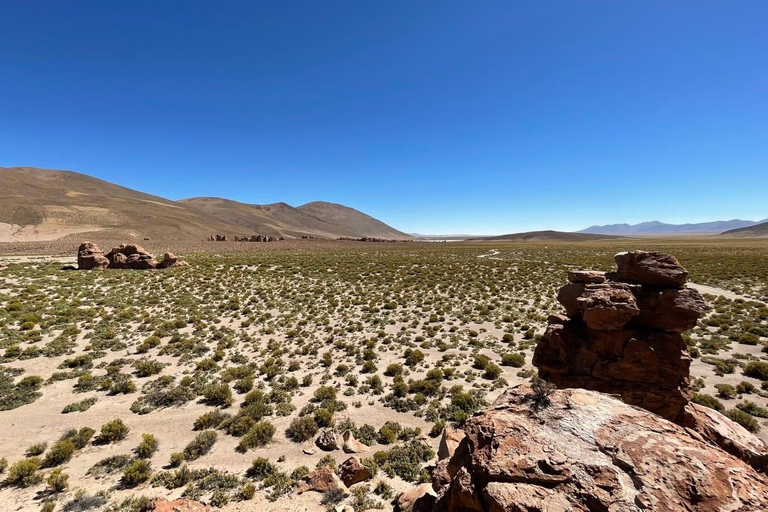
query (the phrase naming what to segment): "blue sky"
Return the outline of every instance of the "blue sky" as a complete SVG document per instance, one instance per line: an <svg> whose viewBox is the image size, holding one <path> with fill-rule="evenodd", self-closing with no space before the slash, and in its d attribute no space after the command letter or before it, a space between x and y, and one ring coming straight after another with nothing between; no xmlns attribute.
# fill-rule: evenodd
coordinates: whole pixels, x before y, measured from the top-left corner
<svg viewBox="0 0 768 512"><path fill-rule="evenodd" d="M222 196L250 203L332 201L353 206L408 232L488 234L540 229L576 230L597 223L646 221L690 222L741 217L756 220L768 215L768 1L715 1L391 1L170 2L70 2L0 2L0 163L75 170L140 190L176 199L193 196Z"/></svg>

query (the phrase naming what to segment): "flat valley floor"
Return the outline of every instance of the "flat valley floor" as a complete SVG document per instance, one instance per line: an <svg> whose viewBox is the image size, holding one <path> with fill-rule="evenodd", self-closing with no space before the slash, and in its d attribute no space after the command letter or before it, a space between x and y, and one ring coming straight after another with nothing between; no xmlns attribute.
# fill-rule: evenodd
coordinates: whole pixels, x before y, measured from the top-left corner
<svg viewBox="0 0 768 512"><path fill-rule="evenodd" d="M533 378L532 352L550 314L563 312L555 298L570 269L609 270L616 252L635 249L658 250L676 255L711 306L687 341L694 357L691 372L697 401L729 412L768 441L768 375L742 373L748 361L768 361L768 240L691 239L617 240L595 243L409 243L299 242L266 244L228 243L151 245L152 250L179 252L192 266L160 271L60 271L62 263L71 263L77 245L0 245L0 360L0 502L3 510L41 510L50 502L56 510L138 510L142 497L193 497L228 511L327 510L341 503L360 511L372 508L392 509L392 498L428 478L443 425L461 426L468 416L492 401L507 387ZM305 474L325 464L337 466L351 456L342 450L322 451L313 443L318 432L328 427L351 432L361 444L356 455L374 478L354 485L348 498L312 492L296 495L295 487Z"/></svg>

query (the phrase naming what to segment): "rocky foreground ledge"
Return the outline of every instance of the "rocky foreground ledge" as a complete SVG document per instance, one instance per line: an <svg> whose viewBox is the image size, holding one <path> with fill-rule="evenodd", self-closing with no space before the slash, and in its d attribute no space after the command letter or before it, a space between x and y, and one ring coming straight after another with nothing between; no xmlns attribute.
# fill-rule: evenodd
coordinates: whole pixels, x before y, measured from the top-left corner
<svg viewBox="0 0 768 512"><path fill-rule="evenodd" d="M682 511L756 511L768 509L768 479L744 461L704 441L696 433L640 408L628 405L616 397L585 389L550 390L545 387L525 384L509 389L489 408L468 421L463 439L450 458L439 462L433 474L433 487L439 496L423 495L411 510L458 511ZM753 436L736 424L728 422L735 435L748 439ZM763 444L754 437L755 446Z"/></svg>

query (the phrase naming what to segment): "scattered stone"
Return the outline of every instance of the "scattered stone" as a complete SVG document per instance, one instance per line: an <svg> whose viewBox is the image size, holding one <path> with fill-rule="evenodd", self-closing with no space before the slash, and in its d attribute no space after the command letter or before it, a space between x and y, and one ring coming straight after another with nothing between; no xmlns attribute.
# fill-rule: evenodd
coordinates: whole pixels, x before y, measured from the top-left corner
<svg viewBox="0 0 768 512"><path fill-rule="evenodd" d="M543 400L530 385L520 385L508 390L488 409L469 419L466 426L466 438L433 484L440 494L435 511L636 511L765 510L768 505L768 478L743 461L704 441L684 428L644 410L627 405L616 397L584 389L553 390Z"/></svg>
<svg viewBox="0 0 768 512"><path fill-rule="evenodd" d="M306 455L313 455L318 452L317 451L315 448L311 447L306 447L302 449L302 453L303 453Z"/></svg>
<svg viewBox="0 0 768 512"><path fill-rule="evenodd" d="M144 510L156 512L214 512L216 509L197 501L182 498L171 501L163 498L155 498L149 502Z"/></svg>
<svg viewBox="0 0 768 512"><path fill-rule="evenodd" d="M341 491L344 495L350 494L347 488L331 467L327 466L323 466L322 468L310 473L305 477L303 482L298 485L296 492L299 494L309 491L313 491L323 493L333 490Z"/></svg>
<svg viewBox="0 0 768 512"><path fill-rule="evenodd" d="M355 457L351 457L338 466L338 474L343 483L348 487L360 482L368 480L372 478L372 473L367 467L363 466L359 459Z"/></svg>
<svg viewBox="0 0 768 512"><path fill-rule="evenodd" d="M396 499L396 506L395 510L398 512L427 512L432 511L437 499L435 493L430 484L422 484L402 494Z"/></svg>
<svg viewBox="0 0 768 512"><path fill-rule="evenodd" d="M346 430L343 435L343 444L342 448L345 453L354 453L352 454L363 453L368 451L368 447L364 444L356 440L354 436L350 430Z"/></svg>
<svg viewBox="0 0 768 512"><path fill-rule="evenodd" d="M336 450L340 448L339 443L338 435L334 429L327 428L320 431L315 441L315 445L319 448L324 451L332 451Z"/></svg>

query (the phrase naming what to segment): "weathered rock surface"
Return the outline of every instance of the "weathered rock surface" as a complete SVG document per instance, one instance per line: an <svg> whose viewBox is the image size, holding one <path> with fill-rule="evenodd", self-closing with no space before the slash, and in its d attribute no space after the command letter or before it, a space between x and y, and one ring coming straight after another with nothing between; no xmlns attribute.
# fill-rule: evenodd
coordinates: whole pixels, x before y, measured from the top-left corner
<svg viewBox="0 0 768 512"><path fill-rule="evenodd" d="M645 408L668 419L676 420L691 398L689 375L691 359L681 333L695 326L698 319L707 306L700 294L695 290L680 287L688 273L674 257L660 253L637 252L619 253L615 257L619 271L606 274L604 283L569 282L559 290L558 300L566 310L569 319L553 318L536 348L532 362L540 371L540 375L560 387L577 387L618 394L628 403ZM569 277L581 282L589 279L584 276L594 271L569 272Z"/></svg>
<svg viewBox="0 0 768 512"><path fill-rule="evenodd" d="M355 457L351 457L339 465L338 470L338 474L343 483L348 487L350 487L355 484L361 482L371 479L373 475L367 467L363 466L359 459Z"/></svg>
<svg viewBox="0 0 768 512"><path fill-rule="evenodd" d="M607 276L612 280L666 287L678 287L684 285L687 281L688 273L674 256L668 254L656 252L633 251L619 253L614 257L618 267L615 276Z"/></svg>
<svg viewBox="0 0 768 512"><path fill-rule="evenodd" d="M438 459L441 460L451 458L459 445L461 441L465 436L463 430L450 428L450 426L446 426L443 430L438 449Z"/></svg>
<svg viewBox="0 0 768 512"><path fill-rule="evenodd" d="M597 284L606 282L605 272L588 270L578 270L568 272L568 280L572 283L576 283Z"/></svg>
<svg viewBox="0 0 768 512"><path fill-rule="evenodd" d="M103 252L97 245L90 242L83 242L78 249L78 268L81 270L106 269L109 264L109 260L104 256Z"/></svg>
<svg viewBox="0 0 768 512"><path fill-rule="evenodd" d="M214 512L216 509L197 501L182 498L171 501L163 498L157 498L150 501L146 508L147 511L160 512Z"/></svg>
<svg viewBox="0 0 768 512"><path fill-rule="evenodd" d="M428 512L432 510L436 501L436 495L430 484L422 484L401 494L396 501L395 511L399 512Z"/></svg>
<svg viewBox="0 0 768 512"><path fill-rule="evenodd" d="M336 431L330 428L327 428L320 431L315 441L315 445L319 448L324 451L333 451L339 449L340 447L339 437Z"/></svg>
<svg viewBox="0 0 768 512"><path fill-rule="evenodd" d="M437 470L434 485L440 496L434 511L616 511L755 511L768 509L768 478L743 461L704 441L695 433L642 409L630 406L615 397L584 389L565 389L537 395L528 384L509 389L489 408L467 421L465 439L449 461L442 461L442 473Z"/></svg>
<svg viewBox="0 0 768 512"><path fill-rule="evenodd" d="M350 430L346 430L343 435L343 443L342 448L345 453L350 453L354 454L361 453L368 451L368 447L360 441L356 440L354 436Z"/></svg>
<svg viewBox="0 0 768 512"><path fill-rule="evenodd" d="M323 466L322 468L312 472L307 475L297 488L296 492L300 494L309 491L313 491L323 493L333 490L337 490L348 496L349 492L347 488L331 467L327 466Z"/></svg>
<svg viewBox="0 0 768 512"><path fill-rule="evenodd" d="M758 438L740 425L732 421L717 411L694 403L689 403L685 408L684 413L679 423L693 434L699 436L708 443L715 445L732 455L742 460L757 470L766 473L768 469L768 451L764 443Z"/></svg>

